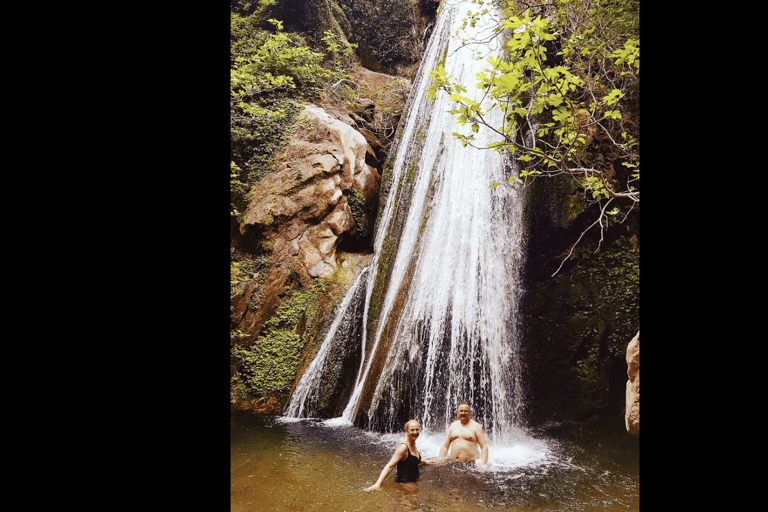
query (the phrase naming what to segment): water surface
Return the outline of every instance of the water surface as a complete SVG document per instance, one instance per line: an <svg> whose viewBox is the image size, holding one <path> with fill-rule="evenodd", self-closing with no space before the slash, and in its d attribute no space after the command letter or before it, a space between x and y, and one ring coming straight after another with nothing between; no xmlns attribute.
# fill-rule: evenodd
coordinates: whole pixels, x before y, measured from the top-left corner
<svg viewBox="0 0 768 512"><path fill-rule="evenodd" d="M528 511L639 511L639 440L616 428L592 424L553 424L525 434L519 442L506 446L489 445L489 463L486 471L462 465L422 466L420 480L414 484L397 484L392 474L378 491L368 493L362 490L374 483L403 435L371 433L351 426L318 420L294 420L242 411L231 411L231 462L230 499L232 512L251 511L477 511L481 510ZM443 434L424 432L416 443L424 459L436 457Z"/></svg>

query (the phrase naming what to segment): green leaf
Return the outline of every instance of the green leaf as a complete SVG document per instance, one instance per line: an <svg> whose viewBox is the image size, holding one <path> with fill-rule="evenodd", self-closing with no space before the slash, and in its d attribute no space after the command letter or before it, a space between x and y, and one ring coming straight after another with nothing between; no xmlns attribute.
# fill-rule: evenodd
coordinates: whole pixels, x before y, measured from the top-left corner
<svg viewBox="0 0 768 512"><path fill-rule="evenodd" d="M511 73L506 73L497 78L493 83L498 93L503 94L507 94L512 93L516 91L519 84L519 79Z"/></svg>
<svg viewBox="0 0 768 512"><path fill-rule="evenodd" d="M560 108L553 112L553 119L560 122L563 125L568 119L572 117L570 111Z"/></svg>
<svg viewBox="0 0 768 512"><path fill-rule="evenodd" d="M555 94L550 95L548 98L548 103L552 105L553 106L558 106L563 103L563 96L560 94L555 93Z"/></svg>

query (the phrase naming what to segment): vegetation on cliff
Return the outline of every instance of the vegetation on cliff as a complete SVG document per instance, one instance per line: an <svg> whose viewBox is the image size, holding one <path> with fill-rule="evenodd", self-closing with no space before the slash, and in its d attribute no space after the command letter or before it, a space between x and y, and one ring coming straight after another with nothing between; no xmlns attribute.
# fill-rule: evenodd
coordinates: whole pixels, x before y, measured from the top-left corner
<svg viewBox="0 0 768 512"><path fill-rule="evenodd" d="M295 129L299 114L306 103L321 96L324 89L342 79L348 78L354 47L347 42L337 24L328 24L327 29L313 35L285 29L282 20L275 17L286 3L273 0L232 0L230 38L230 194L233 235L240 250L235 252L231 266L231 281L233 297L247 288L249 299L246 309L256 311L262 302L265 281L272 267L270 241L258 230L245 234L239 233L239 219L250 199L249 194L255 184L274 168L275 159ZM266 399L277 394L284 399L294 380L306 343L317 329L317 318L339 293L336 286L327 287L322 280L304 288L296 284L288 287L277 311L264 320L257 337L233 318L231 329L232 402ZM266 229L275 220L268 219Z"/></svg>
<svg viewBox="0 0 768 512"><path fill-rule="evenodd" d="M305 102L320 95L323 89L338 80L349 77L348 72L354 48L340 33L329 30L312 40L302 33L284 31L282 20L271 18L275 0L233 0L231 4L230 55L230 97L231 157L230 172L232 215L236 218L246 206L249 187L269 171L272 158L292 132L297 116Z"/></svg>
<svg viewBox="0 0 768 512"><path fill-rule="evenodd" d="M339 301L350 284L355 270L355 261L345 259L328 278L314 280L305 290L297 284L288 287L279 308L264 324L258 337L250 343L238 343L234 335L231 354L233 368L230 389L230 399L233 404L253 401L263 403L277 399L280 408L287 398L303 362L311 361L320 345L316 341L321 333L325 319ZM235 263L233 267L233 280L243 279L247 272L240 270L244 264ZM264 269L269 261L259 261Z"/></svg>
<svg viewBox="0 0 768 512"><path fill-rule="evenodd" d="M576 258L569 259L567 264L554 278L533 269L527 276L528 287L524 301L522 327L525 340L525 370L527 415L529 420L564 419L584 420L594 416L620 417L625 404L625 392L627 379L626 346L637 332L639 323L639 250L631 239L610 234L600 251L594 252L597 242L593 237L580 243ZM536 254L535 265L547 260L555 265L562 254L551 250L547 258ZM542 249L542 233L533 233L534 250Z"/></svg>

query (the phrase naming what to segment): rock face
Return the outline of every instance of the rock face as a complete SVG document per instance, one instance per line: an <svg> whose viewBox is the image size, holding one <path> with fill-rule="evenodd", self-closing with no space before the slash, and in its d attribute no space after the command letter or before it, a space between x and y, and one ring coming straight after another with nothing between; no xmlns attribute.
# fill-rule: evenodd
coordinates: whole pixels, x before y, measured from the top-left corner
<svg viewBox="0 0 768 512"><path fill-rule="evenodd" d="M294 269L304 278L328 277L336 267L336 249L340 235L354 230L355 224L347 197L355 189L367 198L377 194L380 178L377 170L366 163L366 154L371 150L364 136L351 126L333 118L321 108L308 104L301 115L300 126L286 150L280 167L253 186L252 199L244 216L242 231L256 225L267 226L277 222L277 235L273 240L273 256L276 260L285 255L295 257Z"/></svg>
<svg viewBox="0 0 768 512"><path fill-rule="evenodd" d="M347 36L349 41L358 45L357 52L364 66L372 70L413 78L430 33L431 24L434 20L439 3L432 0L336 0L348 21L350 30Z"/></svg>
<svg viewBox="0 0 768 512"><path fill-rule="evenodd" d="M271 16L282 21L288 31L298 31L320 37L327 31L344 34L348 41L357 45L357 54L363 66L372 70L402 76L411 79L415 76L422 53L427 42L439 3L435 0L276 0L270 10Z"/></svg>
<svg viewBox="0 0 768 512"><path fill-rule="evenodd" d="M628 379L626 389L626 409L625 420L627 431L634 436L639 437L639 402L640 398L639 383L639 350L640 334L638 330L637 334L633 339L628 346L626 356L628 368Z"/></svg>
<svg viewBox="0 0 768 512"><path fill-rule="evenodd" d="M375 202L378 198L380 178L378 171L366 163L366 156L371 150L364 136L352 126L332 117L323 109L314 105L306 105L299 119L299 126L278 160L280 165L253 185L251 199L240 224L241 236L258 238L262 247L269 248L270 264L263 280L246 282L233 295L232 322L251 339L256 339L265 323L280 306L287 286L306 288L316 279L329 277L337 267L336 256L337 246L344 236L351 236L357 228L348 198L356 195ZM290 285L291 279L298 280L297 284Z"/></svg>
<svg viewBox="0 0 768 512"><path fill-rule="evenodd" d="M525 292L521 305L522 319L520 329L526 363L522 369L526 407L524 413L528 423L538 424L550 421L584 421L614 418L619 420L619 429L626 410L627 344L639 330L639 215L633 211L623 223L616 223L603 231L592 229L581 238L583 231L596 220L596 211L571 179L561 176L536 181L526 190L526 241Z"/></svg>
<svg viewBox="0 0 768 512"><path fill-rule="evenodd" d="M296 120L293 115L290 122L295 128L290 140L272 155L270 168L260 179L249 183L249 203L232 227L231 237L232 277L231 312L232 353L231 364L231 407L273 414L281 413L295 381L284 377L293 370L299 378L322 339L321 331L331 317L333 306L343 295L351 275L368 265L372 256L373 234L380 195L381 175L410 86L409 80L353 66L349 78L328 87L322 97L305 106ZM264 373L264 364L274 365L272 373Z"/></svg>

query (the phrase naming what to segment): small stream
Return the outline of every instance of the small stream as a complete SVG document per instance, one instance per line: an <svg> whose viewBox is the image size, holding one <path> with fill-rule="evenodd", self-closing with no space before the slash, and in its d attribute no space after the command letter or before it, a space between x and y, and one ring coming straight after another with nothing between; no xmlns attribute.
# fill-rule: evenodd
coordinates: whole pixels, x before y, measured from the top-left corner
<svg viewBox="0 0 768 512"><path fill-rule="evenodd" d="M482 510L529 511L639 511L639 440L621 430L622 426L579 423L552 424L527 432L519 443L501 447L489 443L489 463L486 471L448 463L441 466L421 466L420 480L415 484L397 484L391 474L380 490L368 493L362 490L374 482L403 435L374 433L328 421L305 419L298 420L233 410L231 416L231 512L258 511L477 511ZM424 459L436 457L444 433L424 431L416 443Z"/></svg>

